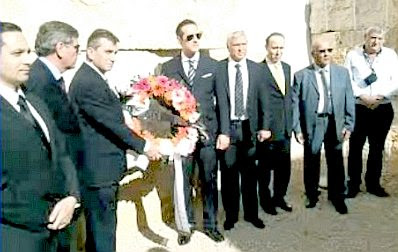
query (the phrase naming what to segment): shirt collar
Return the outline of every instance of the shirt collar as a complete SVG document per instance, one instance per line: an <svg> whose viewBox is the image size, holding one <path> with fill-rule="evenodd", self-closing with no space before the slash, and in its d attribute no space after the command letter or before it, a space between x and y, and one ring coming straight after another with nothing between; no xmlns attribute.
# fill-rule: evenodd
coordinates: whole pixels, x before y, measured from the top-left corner
<svg viewBox="0 0 398 252"><path fill-rule="evenodd" d="M314 67L317 72L318 72L322 69L326 71L326 72L330 72L330 64L329 64L322 68L316 64L314 62Z"/></svg>
<svg viewBox="0 0 398 252"><path fill-rule="evenodd" d="M15 108L19 107L17 104L19 97L19 95L26 97L25 96L21 89L19 88L10 87L10 86L0 83L0 95L5 99Z"/></svg>
<svg viewBox="0 0 398 252"><path fill-rule="evenodd" d="M181 58L182 62L188 62L190 60L196 62L198 62L200 57L200 52L196 52L193 57L189 58L181 51Z"/></svg>
<svg viewBox="0 0 398 252"><path fill-rule="evenodd" d="M106 81L107 81L107 77L91 62L86 60L85 63L98 73L101 77L103 79Z"/></svg>
<svg viewBox="0 0 398 252"><path fill-rule="evenodd" d="M62 75L58 68L51 62L46 58L44 57L39 57L39 60L43 62L45 64L52 74L57 82L62 76Z"/></svg>
<svg viewBox="0 0 398 252"><path fill-rule="evenodd" d="M244 58L240 61L238 62L234 60L230 57L228 59L228 64L231 65L236 66L234 65L239 64L241 66L241 70L242 68L246 68L247 64L246 62L247 62L246 58Z"/></svg>
<svg viewBox="0 0 398 252"><path fill-rule="evenodd" d="M281 62L282 61L279 61L275 63L274 63L267 57L266 56L265 60L268 66L269 65L278 67L282 65Z"/></svg>

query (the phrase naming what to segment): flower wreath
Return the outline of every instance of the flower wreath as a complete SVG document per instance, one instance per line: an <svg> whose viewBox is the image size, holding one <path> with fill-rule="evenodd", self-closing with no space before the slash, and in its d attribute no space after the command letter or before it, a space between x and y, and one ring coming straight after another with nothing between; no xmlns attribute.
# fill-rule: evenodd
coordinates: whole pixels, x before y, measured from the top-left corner
<svg viewBox="0 0 398 252"><path fill-rule="evenodd" d="M151 140L160 146L160 150L161 154L171 156L176 153L186 157L194 151L198 137L198 129L195 125L201 115L197 111L197 106L196 99L188 89L177 81L164 76L149 76L138 81L132 82L125 95L126 99L126 105L132 117L128 123L131 130L142 138ZM185 126L178 125L172 130L172 134L168 138L156 137L156 132L152 132L142 127L141 121L138 115L148 110L151 99L155 99L160 104L175 115L177 115Z"/></svg>

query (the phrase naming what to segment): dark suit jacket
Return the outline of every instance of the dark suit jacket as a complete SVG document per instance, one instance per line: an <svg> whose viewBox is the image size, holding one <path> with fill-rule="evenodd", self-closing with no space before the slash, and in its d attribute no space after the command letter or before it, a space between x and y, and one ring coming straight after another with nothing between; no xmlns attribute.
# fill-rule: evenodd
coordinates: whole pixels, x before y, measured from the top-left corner
<svg viewBox="0 0 398 252"><path fill-rule="evenodd" d="M199 104L199 111L201 115L201 119L207 128L210 140L203 144L214 144L217 135L218 125L216 110L217 98L215 80L216 76L217 62L214 60L206 56L201 54L195 76L193 80L193 85L191 88L188 84L188 78L184 71L180 55L166 62L162 66L162 74L170 78L172 78L186 85L187 87L193 94Z"/></svg>
<svg viewBox="0 0 398 252"><path fill-rule="evenodd" d="M86 150L85 153L85 165L82 172L84 186L105 186L117 184L126 168L126 159L125 155L127 149L132 149L140 153L143 152L145 141L132 133L125 124L121 106L118 97L111 90L106 82L95 70L85 63L83 63L76 73L71 83L69 94L70 98L76 109L81 130Z"/></svg>
<svg viewBox="0 0 398 252"><path fill-rule="evenodd" d="M266 99L265 77L264 68L260 65L250 60L247 60L248 73L249 77L249 87L246 107L250 124L250 129L253 139L255 142L257 130L266 129L267 125L265 118L265 110L268 105ZM220 90L219 101L219 106L221 111L220 116L220 130L223 134L230 135L229 128L230 130L230 96L228 72L228 58L219 62L217 78L217 89Z"/></svg>
<svg viewBox="0 0 398 252"><path fill-rule="evenodd" d="M34 231L45 231L45 223L48 222L48 216L51 207L57 199L70 195L80 197L78 187L76 172L72 162L66 152L65 143L63 136L57 128L45 104L38 98L32 95L27 95L28 101L33 105L45 122L49 131L50 139L50 144L44 144L41 137L28 121L7 102L4 98L0 96L1 104L1 150L2 154L1 165L2 175L1 179L2 201L2 223L13 225L17 227Z"/></svg>
<svg viewBox="0 0 398 252"><path fill-rule="evenodd" d="M61 89L60 85L46 65L40 60L38 59L32 64L29 79L24 90L27 94L31 93L41 98L45 102L51 113L59 129L65 136L67 142L68 150L71 156L71 157L78 169L81 169L83 156L84 147L80 135L80 129L76 115L66 93Z"/></svg>
<svg viewBox="0 0 398 252"><path fill-rule="evenodd" d="M297 133L303 133L304 137L310 143L314 140L313 138L315 130L318 104L319 98L319 94L314 65L311 65L295 73L293 84L294 93L293 100L294 115L293 124L293 130ZM347 69L341 66L334 64L330 64L330 88L334 118L336 125L336 134L337 138L341 143L343 140L342 133L343 127L352 132L354 128L355 117L355 98L354 100L349 74Z"/></svg>
<svg viewBox="0 0 398 252"><path fill-rule="evenodd" d="M285 62L281 62L285 78L285 95L283 95L275 79L272 74L266 61L263 61L263 65L265 69L265 84L268 102L266 103L269 105L266 109L265 120L266 125L266 129L269 129L272 133L272 140L277 140L290 139L292 130L293 112L292 102L292 98L293 92L291 86L291 70L290 65L286 64Z"/></svg>

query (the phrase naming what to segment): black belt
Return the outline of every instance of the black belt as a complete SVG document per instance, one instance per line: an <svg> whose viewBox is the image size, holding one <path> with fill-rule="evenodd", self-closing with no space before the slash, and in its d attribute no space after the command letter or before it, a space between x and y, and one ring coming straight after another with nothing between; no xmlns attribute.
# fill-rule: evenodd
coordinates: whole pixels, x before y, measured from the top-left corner
<svg viewBox="0 0 398 252"><path fill-rule="evenodd" d="M318 113L317 116L320 117L328 117L332 114L326 113Z"/></svg>

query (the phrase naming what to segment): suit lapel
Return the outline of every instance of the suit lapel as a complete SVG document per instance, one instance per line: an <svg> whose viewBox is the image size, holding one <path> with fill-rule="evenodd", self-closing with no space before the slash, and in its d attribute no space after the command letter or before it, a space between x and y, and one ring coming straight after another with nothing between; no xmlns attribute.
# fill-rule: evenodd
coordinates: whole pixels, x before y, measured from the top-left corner
<svg viewBox="0 0 398 252"><path fill-rule="evenodd" d="M285 79L285 95L287 95L289 91L290 87L290 76L289 69L287 65L285 63L281 62L284 75Z"/></svg>
<svg viewBox="0 0 398 252"><path fill-rule="evenodd" d="M181 59L181 57L180 55L178 56L174 59L175 61L174 63L176 67L178 75L180 76L184 83L182 83L186 85L185 86L189 87L188 82L188 78L185 73L183 67Z"/></svg>
<svg viewBox="0 0 398 252"><path fill-rule="evenodd" d="M313 65L312 64L310 68L309 66L309 75L311 86L312 84L319 96L319 91L317 82L315 74L315 69Z"/></svg>

